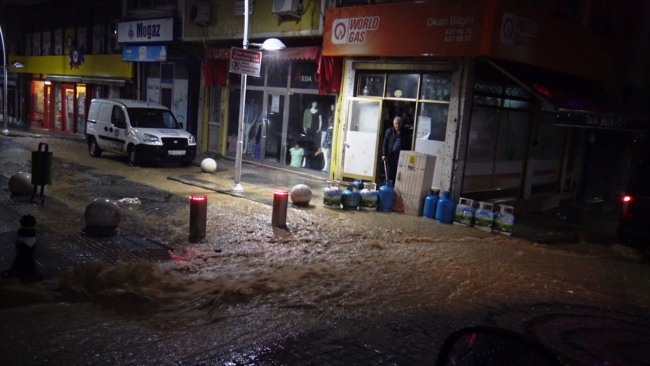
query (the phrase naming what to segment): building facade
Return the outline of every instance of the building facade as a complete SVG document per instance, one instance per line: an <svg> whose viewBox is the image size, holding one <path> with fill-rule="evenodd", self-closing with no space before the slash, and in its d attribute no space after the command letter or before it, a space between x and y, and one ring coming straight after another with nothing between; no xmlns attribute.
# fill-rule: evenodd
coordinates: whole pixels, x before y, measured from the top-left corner
<svg viewBox="0 0 650 366"><path fill-rule="evenodd" d="M383 134L395 116L401 116L413 137L412 150L438 157L431 187L451 191L456 201L460 196L479 200L510 201L528 211L556 207L564 200L603 201L624 188L627 167L620 163L629 158L634 141L647 131L647 117L623 104L617 94L623 78L620 47L614 37L607 37L586 27L562 18L555 8L534 2L507 0L461 0L451 2L431 1L344 7L327 10L323 44L324 56L344 57L343 84L339 99L341 135L346 137L334 151L340 155L341 166L337 176L343 179L359 178L376 181L383 181L380 145ZM608 157L595 164L594 159ZM594 148L598 142L603 148Z"/></svg>

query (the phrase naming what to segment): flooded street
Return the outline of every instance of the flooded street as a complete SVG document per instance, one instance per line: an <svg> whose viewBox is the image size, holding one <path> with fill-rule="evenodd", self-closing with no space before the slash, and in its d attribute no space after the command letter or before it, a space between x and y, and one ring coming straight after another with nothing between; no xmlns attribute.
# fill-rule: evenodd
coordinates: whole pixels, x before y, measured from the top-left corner
<svg viewBox="0 0 650 366"><path fill-rule="evenodd" d="M650 273L647 260L632 249L619 245L572 244L540 245L524 240L401 214L373 212L348 212L325 209L316 201L309 208L288 207L286 230L270 227L272 206L172 181L167 177L200 169L196 167L129 167L124 159L107 154L99 159L89 157L84 144L70 139L46 139L55 157L53 185L48 187L46 198L62 202L72 214L70 226L83 227L83 210L95 197L138 198L139 203L120 205L123 214L119 229L139 234L170 249L167 260L106 263L95 261L81 263L40 283L26 285L14 280L0 282L3 306L0 310L0 352L6 365L53 364L57 365L304 364L431 364L444 337L454 329L473 324L497 325L533 334L558 351L566 354L570 364L646 364L650 356L650 316ZM30 171L31 152L44 139L0 137L3 182L18 171ZM188 243L189 194L208 195L207 237L197 244ZM309 344L318 344L317 359L307 358ZM615 332L619 344L613 347L607 335ZM3 222L7 237L16 230ZM351 350L339 357L336 351ZM40 221L36 229L49 223Z"/></svg>

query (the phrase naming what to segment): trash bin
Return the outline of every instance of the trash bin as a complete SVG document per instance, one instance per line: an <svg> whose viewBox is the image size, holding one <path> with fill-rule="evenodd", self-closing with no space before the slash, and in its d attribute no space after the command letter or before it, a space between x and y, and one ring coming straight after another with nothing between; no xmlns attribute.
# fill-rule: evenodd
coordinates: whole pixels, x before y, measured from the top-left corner
<svg viewBox="0 0 650 366"><path fill-rule="evenodd" d="M37 187L41 185L40 196L41 204L44 204L44 185L52 185L52 170L53 154L48 151L49 145L45 143L39 143L38 151L32 151L32 165L31 182L34 187L31 200L33 201L37 193ZM43 148L44 146L44 150L40 150Z"/></svg>
<svg viewBox="0 0 650 366"><path fill-rule="evenodd" d="M48 151L48 145L44 143L39 143L39 151L32 151L32 162L31 181L32 185L52 185L52 171L53 153ZM42 145L45 145L45 150L41 151Z"/></svg>

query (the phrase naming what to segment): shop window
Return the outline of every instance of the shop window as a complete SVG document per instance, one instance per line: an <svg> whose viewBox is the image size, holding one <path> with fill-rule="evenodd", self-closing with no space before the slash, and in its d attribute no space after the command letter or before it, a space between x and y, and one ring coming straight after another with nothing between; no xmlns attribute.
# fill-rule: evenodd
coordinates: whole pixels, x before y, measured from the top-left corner
<svg viewBox="0 0 650 366"><path fill-rule="evenodd" d="M479 80L475 83L474 96L473 100L475 105L481 106L521 110L529 110L531 104L530 100L531 96L525 89L519 86L510 84L510 85L502 83L482 80Z"/></svg>
<svg viewBox="0 0 650 366"><path fill-rule="evenodd" d="M465 174L463 181L463 194L469 198L488 199L507 197L518 197L523 175L530 118L527 112L486 107L476 107L473 112L470 127Z"/></svg>
<svg viewBox="0 0 650 366"><path fill-rule="evenodd" d="M41 121L43 120L45 111L44 104L45 100L44 93L44 85L45 85L43 81L32 81L32 94L33 98L31 118L32 120Z"/></svg>
<svg viewBox="0 0 650 366"><path fill-rule="evenodd" d="M210 87L210 101L209 122L220 122L221 90L221 86Z"/></svg>
<svg viewBox="0 0 650 366"><path fill-rule="evenodd" d="M295 93L290 96L289 103L290 107L289 111L287 131L287 154L285 164L292 165L292 158L290 149L295 148L297 144L304 152L304 159L298 167L315 170L322 170L326 168L331 152L331 132L329 124L333 124L335 96L323 96L311 94L301 94ZM293 167L297 163L294 158ZM330 134L328 141L328 129ZM326 152L327 156L322 155Z"/></svg>
<svg viewBox="0 0 650 366"><path fill-rule="evenodd" d="M448 104L420 103L420 109L418 114L418 118L416 138L416 145L422 141L420 140L439 141L445 142L447 124Z"/></svg>
<svg viewBox="0 0 650 366"><path fill-rule="evenodd" d="M314 62L293 62L291 70L292 75L291 77L290 84L292 89L308 89L317 90L319 86L318 63Z"/></svg>
<svg viewBox="0 0 650 366"><path fill-rule="evenodd" d="M442 74L424 74L422 78L422 86L420 90L420 99L443 101L449 101L451 92L452 85L451 74L447 73Z"/></svg>
<svg viewBox="0 0 650 366"><path fill-rule="evenodd" d="M388 98L393 97L398 98L417 99L417 93L419 74L415 73L410 74L389 74L387 78L386 97Z"/></svg>
<svg viewBox="0 0 650 366"><path fill-rule="evenodd" d="M286 88L288 84L289 66L289 62L285 61L271 61L267 63L267 87L281 87Z"/></svg>
<svg viewBox="0 0 650 366"><path fill-rule="evenodd" d="M384 88L385 74L373 73L359 73L359 82L357 83L359 90L357 91L357 95L370 96L382 97L384 94Z"/></svg>
<svg viewBox="0 0 650 366"><path fill-rule="evenodd" d="M560 184L559 180L561 175L562 159L566 134L567 129L555 126L556 115L549 113L541 113L539 119L539 123L533 132L534 134L532 148L533 166L531 194L548 193L553 193L559 190Z"/></svg>

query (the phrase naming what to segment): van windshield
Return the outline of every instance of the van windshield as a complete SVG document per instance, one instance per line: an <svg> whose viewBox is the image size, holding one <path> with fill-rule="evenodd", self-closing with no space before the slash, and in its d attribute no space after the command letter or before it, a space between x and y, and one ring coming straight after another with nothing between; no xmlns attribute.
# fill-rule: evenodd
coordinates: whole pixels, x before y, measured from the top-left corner
<svg viewBox="0 0 650 366"><path fill-rule="evenodd" d="M163 128L178 129L179 126L173 115L170 111L162 109L142 108L129 108L128 110L131 126L135 128L139 127L142 128Z"/></svg>

